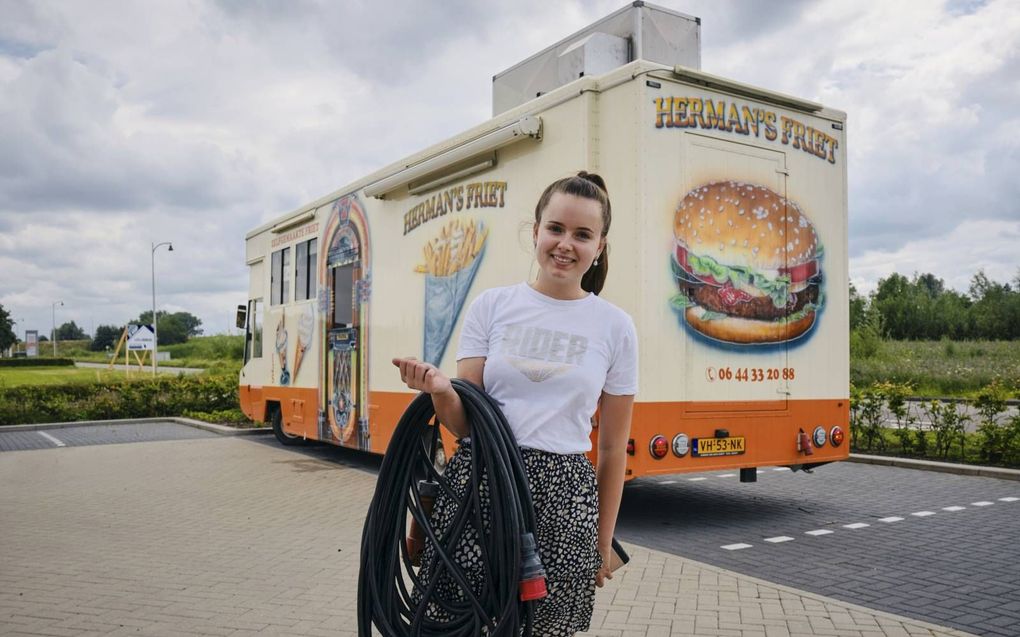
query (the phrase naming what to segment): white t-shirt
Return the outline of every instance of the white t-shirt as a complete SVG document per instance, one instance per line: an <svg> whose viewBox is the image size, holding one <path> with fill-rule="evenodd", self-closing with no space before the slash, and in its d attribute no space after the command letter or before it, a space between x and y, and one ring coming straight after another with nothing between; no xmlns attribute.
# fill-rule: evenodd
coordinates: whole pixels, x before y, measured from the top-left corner
<svg viewBox="0 0 1020 637"><path fill-rule="evenodd" d="M486 357L483 379L485 389L500 405L520 446L563 454L585 453L590 450L591 420L602 392L615 395L634 395L638 387L638 352L636 331L631 317L622 310L593 294L578 300L557 300L538 292L525 283L486 290L470 304L464 320L457 359Z"/></svg>

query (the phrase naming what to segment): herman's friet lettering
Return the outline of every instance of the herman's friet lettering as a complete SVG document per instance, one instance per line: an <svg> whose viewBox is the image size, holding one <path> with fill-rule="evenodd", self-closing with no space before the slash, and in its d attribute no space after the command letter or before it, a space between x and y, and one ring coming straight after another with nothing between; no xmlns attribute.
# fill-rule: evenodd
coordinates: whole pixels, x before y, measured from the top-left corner
<svg viewBox="0 0 1020 637"><path fill-rule="evenodd" d="M427 197L404 214L404 236L423 224L452 212L458 212L465 209L493 207L504 207L507 181L484 181L455 186Z"/></svg>
<svg viewBox="0 0 1020 637"><path fill-rule="evenodd" d="M760 107L699 97L672 96L655 98L655 128L702 129L712 129L731 133L764 138L769 141L778 141L784 145L789 145L834 164L839 141L830 135L790 117L779 116L774 112Z"/></svg>

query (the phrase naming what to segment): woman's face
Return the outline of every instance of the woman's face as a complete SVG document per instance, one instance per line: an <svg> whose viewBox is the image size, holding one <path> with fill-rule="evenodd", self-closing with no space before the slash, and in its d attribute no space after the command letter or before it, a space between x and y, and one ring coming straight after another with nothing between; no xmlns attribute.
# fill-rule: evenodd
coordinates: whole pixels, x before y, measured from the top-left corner
<svg viewBox="0 0 1020 637"><path fill-rule="evenodd" d="M537 258L540 269L539 281L558 287L576 285L579 289L581 279L604 248L602 210L599 201L563 193L555 193L542 213L541 220L535 227L534 234Z"/></svg>

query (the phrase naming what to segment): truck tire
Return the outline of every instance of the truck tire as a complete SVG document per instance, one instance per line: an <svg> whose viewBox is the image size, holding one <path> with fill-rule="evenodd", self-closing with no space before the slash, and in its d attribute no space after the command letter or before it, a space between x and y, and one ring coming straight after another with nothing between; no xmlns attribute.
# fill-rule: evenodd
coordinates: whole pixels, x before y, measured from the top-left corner
<svg viewBox="0 0 1020 637"><path fill-rule="evenodd" d="M278 408L273 411L271 420L273 432L277 440L284 446L297 446L305 444L306 440L302 437L290 434L283 430L282 414L282 410Z"/></svg>

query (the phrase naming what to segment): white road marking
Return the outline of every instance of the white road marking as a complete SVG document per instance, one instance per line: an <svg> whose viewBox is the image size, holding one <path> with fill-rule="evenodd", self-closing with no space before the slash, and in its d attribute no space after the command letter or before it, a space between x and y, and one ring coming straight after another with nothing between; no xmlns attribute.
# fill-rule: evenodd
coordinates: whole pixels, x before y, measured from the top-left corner
<svg viewBox="0 0 1020 637"><path fill-rule="evenodd" d="M772 469L774 470L772 471L789 471L791 470L787 467L777 467Z"/></svg>
<svg viewBox="0 0 1020 637"><path fill-rule="evenodd" d="M722 478L726 478L733 477L737 474L728 473L730 474L721 474L716 477Z"/></svg>
<svg viewBox="0 0 1020 637"><path fill-rule="evenodd" d="M64 442L49 434L43 431L37 431L38 434L54 444L58 447L65 447L66 445Z"/></svg>
<svg viewBox="0 0 1020 637"><path fill-rule="evenodd" d="M757 472L757 474L762 474L767 473L764 470L760 469L758 469Z"/></svg>
<svg viewBox="0 0 1020 637"><path fill-rule="evenodd" d="M662 481L658 484L665 485L675 484L678 482L675 480L665 480L667 481Z"/></svg>
<svg viewBox="0 0 1020 637"><path fill-rule="evenodd" d="M703 481L707 479L708 478L702 477L697 477L693 478L690 478L687 480L692 481Z"/></svg>
<svg viewBox="0 0 1020 637"><path fill-rule="evenodd" d="M795 537L781 535L762 539L764 542L775 544L794 541ZM720 548L730 551L741 550L754 547L752 544L742 543L735 543L721 546ZM818 529L805 532L804 534L817 537L832 534L836 531L829 529ZM859 522L842 525L845 529L856 529L867 528L871 524ZM928 517L938 515L935 511L924 510L909 514L915 517ZM895 516L891 516L877 519L879 522L888 523L903 521L905 517ZM965 506L954 505L940 508L944 511L951 512L966 510ZM981 507L994 505L993 501L979 501L971 503L971 506ZM997 499L1002 502L1013 502L1020 501L1020 497L1009 496ZM699 481L706 480L706 477L696 477L687 479L693 481ZM789 471L786 467L773 468L774 471ZM732 477L736 474L721 474L715 477ZM672 484L676 481L664 481L659 484ZM52 439L61 446L64 444ZM765 472L759 468L758 473ZM42 431L38 433L45 435Z"/></svg>

